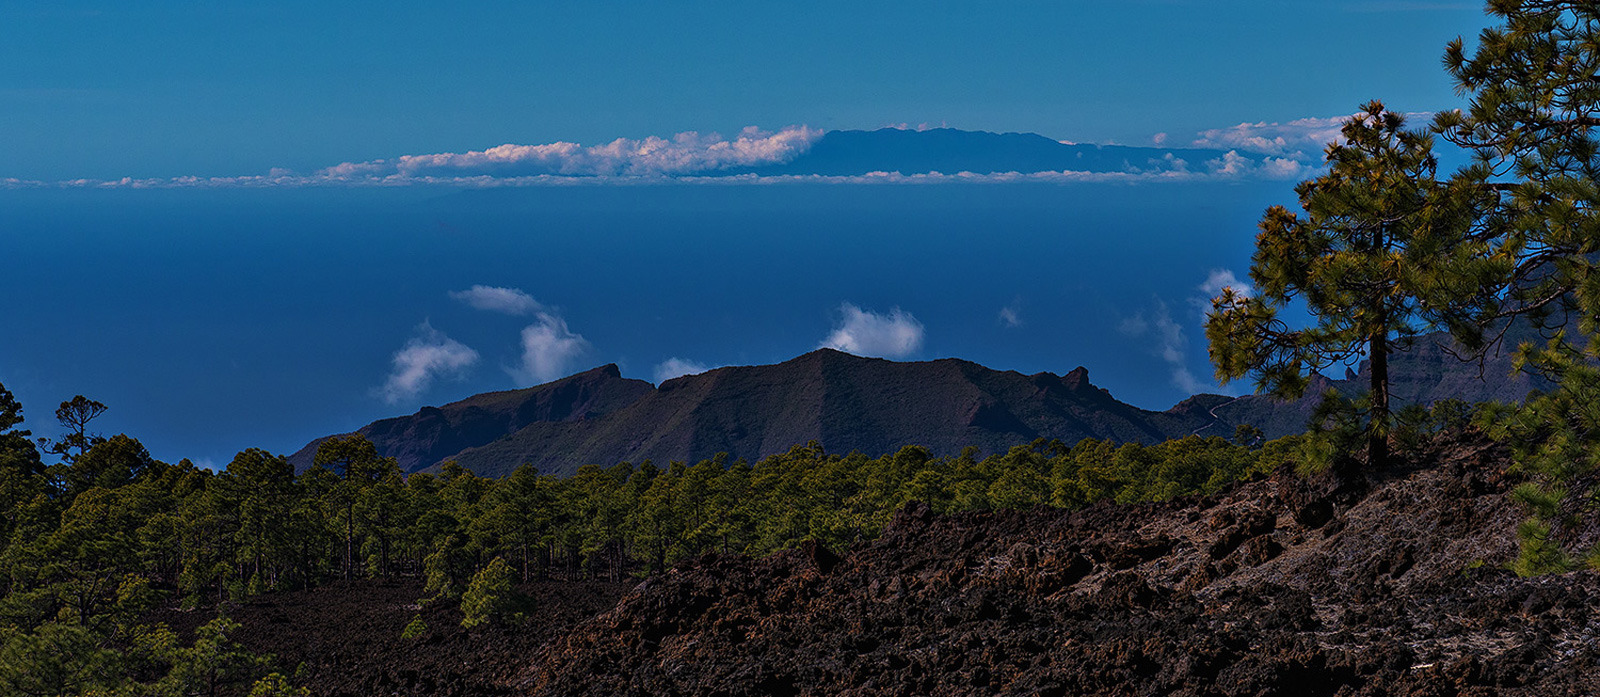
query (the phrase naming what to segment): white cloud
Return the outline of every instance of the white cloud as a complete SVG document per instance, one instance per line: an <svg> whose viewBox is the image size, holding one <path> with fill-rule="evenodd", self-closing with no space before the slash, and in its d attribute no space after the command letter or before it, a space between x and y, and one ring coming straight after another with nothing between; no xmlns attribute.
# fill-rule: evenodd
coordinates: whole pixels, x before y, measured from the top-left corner
<svg viewBox="0 0 1600 697"><path fill-rule="evenodd" d="M840 305L841 320L832 333L820 344L818 348L832 348L856 355L895 358L905 357L921 349L925 332L923 325L910 314L896 307L886 315L863 310L850 303Z"/></svg>
<svg viewBox="0 0 1600 697"><path fill-rule="evenodd" d="M187 176L164 179L75 180L50 182L36 180L0 179L0 189L251 189L319 187L387 187L436 186L474 189L583 186L656 186L666 183L697 186L729 186L815 184L858 185L998 184L1023 183L1066 185L1093 183L1180 183L1250 178L1283 179L1302 178L1312 167L1294 159L1245 154L1235 151L1207 162L1204 170L1192 169L1188 162L1171 154L1147 160L1143 168L1131 166L1124 171L1100 172L1069 170L1036 172L954 173L933 172L910 174L880 171L857 175L825 175L805 174L762 176L750 174L631 174L587 176L560 174L513 175L506 173L404 175L362 166L340 167L338 174L328 169L314 175L277 174L268 176L202 177Z"/></svg>
<svg viewBox="0 0 1600 697"><path fill-rule="evenodd" d="M448 294L451 298L465 303L476 309L514 315L531 315L543 309L540 303L520 289L475 285L464 291L452 291Z"/></svg>
<svg viewBox="0 0 1600 697"><path fill-rule="evenodd" d="M1297 179L1311 168L1291 158L1262 157L1258 160L1240 153L1236 150L1230 150L1220 158L1205 161L1205 165L1210 176L1214 178L1227 179L1241 179L1245 178L1275 180ZM1183 160L1176 160L1181 164Z"/></svg>
<svg viewBox="0 0 1600 697"><path fill-rule="evenodd" d="M1023 321L1021 317L1021 298L1016 298L1009 304L1001 308L998 314L998 319L1002 326L1009 328L1016 328L1023 325Z"/></svg>
<svg viewBox="0 0 1600 697"><path fill-rule="evenodd" d="M1247 282L1239 280L1232 270L1218 268L1210 271L1205 281L1196 287L1205 294L1207 299L1215 297L1221 293L1224 288L1232 288L1236 294L1250 298L1253 294L1253 289Z"/></svg>
<svg viewBox="0 0 1600 697"><path fill-rule="evenodd" d="M802 174L770 176L726 173L733 168L783 163L807 151L825 132L805 126L791 126L772 133L749 127L732 139L689 131L669 138L619 139L596 147L563 142L534 145L507 144L478 151L401 156L393 159L341 163L306 175L275 167L265 175L217 177L130 178L50 181L0 178L0 189L76 188L131 189L176 188L242 188L447 186L461 188L652 185L668 182L698 185L736 185L812 183L825 184L1049 183L1059 185L1112 182L1184 182L1250 178L1282 180L1302 178L1320 165L1323 145L1336 137L1348 116L1300 119L1286 123L1258 122L1199 132L1191 147L1225 150L1226 154L1197 167L1169 152L1116 172L1062 171L974 173L970 172L936 172L909 174L882 172L843 176ZM1151 138L1159 147L1175 140L1164 133ZM1414 122L1432 117L1429 113L1406 114Z"/></svg>
<svg viewBox="0 0 1600 697"><path fill-rule="evenodd" d="M542 175L577 176L674 176L712 172L737 167L785 163L809 149L824 131L804 126L791 126L771 133L750 126L731 140L714 133L683 132L670 138L618 139L603 145L587 146L566 142L532 145L506 144L479 151L402 156L394 159L338 164L317 173L325 178L343 180L379 177L424 178L436 176L455 177L481 175L496 177Z"/></svg>
<svg viewBox="0 0 1600 697"><path fill-rule="evenodd" d="M1270 122L1241 123L1231 127L1201 131L1193 143L1193 147L1215 149L1242 149L1250 152L1306 159L1308 151L1316 154L1328 143L1338 139L1342 126L1351 116L1339 116L1326 118L1303 118L1286 123Z"/></svg>
<svg viewBox="0 0 1600 697"><path fill-rule="evenodd" d="M1320 162L1323 149L1328 144L1341 139L1341 128L1353 115L1301 118L1284 123L1274 122L1248 122L1229 127L1200 131L1191 145L1196 148L1219 149L1235 149L1257 154L1276 156L1297 163ZM1432 112L1414 112L1405 114L1409 123L1414 126L1424 125L1433 116ZM1268 166L1281 171L1287 168L1288 164L1274 163Z"/></svg>
<svg viewBox="0 0 1600 697"><path fill-rule="evenodd" d="M654 370L654 382L658 384L674 378L701 373L711 368L698 362L676 357L672 357L657 365Z"/></svg>
<svg viewBox="0 0 1600 697"><path fill-rule="evenodd" d="M479 355L476 351L448 337L425 322L417 328L417 334L407 341L404 347L393 355L393 370L378 392L388 403L393 404L413 399L428 387L438 375L459 375L478 361Z"/></svg>
<svg viewBox="0 0 1600 697"><path fill-rule="evenodd" d="M1066 185L1086 183L1190 182L1218 179L1212 173L1162 170L1135 171L1099 172L1068 170L1024 173L1012 172L978 174L970 172L906 174L880 171L859 175L736 175L649 177L634 176L582 177L558 175L494 176L490 175L406 177L396 175L359 178L332 178L321 176L305 176L281 178L255 177L235 177L152 179L108 181L96 180L76 180L69 182L0 182L0 188L17 189L51 188L216 189L239 188L282 188L332 186L365 187L442 186L475 189L537 187L660 185L664 183L705 186L781 185L789 184L908 185L958 183L1002 184L1023 182Z"/></svg>
<svg viewBox="0 0 1600 697"><path fill-rule="evenodd" d="M1212 299L1220 295L1224 288L1230 288L1239 296L1247 298L1254 294L1254 290L1247 281L1240 280L1232 270L1219 268L1210 270L1205 281L1195 287L1203 294L1188 298L1189 304L1195 311L1202 327L1213 307Z"/></svg>
<svg viewBox="0 0 1600 697"><path fill-rule="evenodd" d="M1153 353L1169 366L1172 385L1189 394L1194 394L1207 390L1208 386L1201 382L1189 371L1185 357L1187 342L1182 326L1173 320L1166 304L1158 300L1155 311L1148 317L1142 312L1123 320L1119 326L1119 331L1132 338L1145 340Z"/></svg>
<svg viewBox="0 0 1600 697"><path fill-rule="evenodd" d="M508 371L522 384L531 385L549 382L568 375L574 362L590 348L589 342L580 335L572 332L563 318L549 311L537 312L535 323L524 328L521 333L522 355L520 365Z"/></svg>
<svg viewBox="0 0 1600 697"><path fill-rule="evenodd" d="M1276 158L1268 157L1262 159L1260 171L1264 179L1276 180L1299 179L1306 175L1310 169L1307 165L1289 158Z"/></svg>

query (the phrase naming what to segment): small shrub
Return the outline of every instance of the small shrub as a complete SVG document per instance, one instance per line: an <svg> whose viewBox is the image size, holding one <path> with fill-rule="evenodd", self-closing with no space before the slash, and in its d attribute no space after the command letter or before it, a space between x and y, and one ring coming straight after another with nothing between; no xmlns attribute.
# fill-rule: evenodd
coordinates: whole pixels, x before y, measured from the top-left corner
<svg viewBox="0 0 1600 697"><path fill-rule="evenodd" d="M272 673L255 682L250 691L248 697L307 697L311 694L308 688L296 688L282 675L278 673Z"/></svg>
<svg viewBox="0 0 1600 697"><path fill-rule="evenodd" d="M491 563L474 575L462 597L463 627L472 628L489 622L505 619L515 607L515 601L511 566L497 556Z"/></svg>
<svg viewBox="0 0 1600 697"><path fill-rule="evenodd" d="M425 591L432 598L442 598L455 597L458 593L452 572L450 560L450 550L453 540L440 540L433 552L424 558Z"/></svg>
<svg viewBox="0 0 1600 697"><path fill-rule="evenodd" d="M427 624L422 619L420 615L416 615L406 626L401 633L401 638L408 640L415 639L425 634L428 630Z"/></svg>

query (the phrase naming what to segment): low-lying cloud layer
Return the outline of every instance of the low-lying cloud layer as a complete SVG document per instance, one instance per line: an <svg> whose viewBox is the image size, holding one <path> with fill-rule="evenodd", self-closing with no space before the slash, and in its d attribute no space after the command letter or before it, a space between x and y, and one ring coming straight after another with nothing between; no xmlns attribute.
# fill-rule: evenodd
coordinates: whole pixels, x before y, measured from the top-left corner
<svg viewBox="0 0 1600 697"><path fill-rule="evenodd" d="M985 172L948 171L916 172L879 171L849 175L806 174L754 175L739 170L788 163L809 151L826 132L802 124L768 132L749 126L730 139L715 133L683 132L670 137L620 138L598 146L559 142L532 145L506 144L475 151L406 155L386 159L342 163L304 174L274 167L267 174L226 177L119 178L48 181L0 177L0 189L57 188L283 188L323 186L446 186L467 188L678 183L712 185L809 183L842 184L1175 182L1241 179L1291 180L1304 177L1321 166L1322 147L1336 138L1349 116L1299 119L1284 123L1258 122L1200 131L1188 147L1218 151L1219 155L1194 162L1155 149L1148 161L1127 163L1122 171L1037 171ZM1161 132L1151 140L1161 147L1175 140ZM1407 114L1419 126L1430 113Z"/></svg>
<svg viewBox="0 0 1600 697"><path fill-rule="evenodd" d="M732 168L784 163L808 149L824 132L805 126L791 126L775 132L765 132L750 126L731 140L714 133L683 132L669 139L652 136L641 140L620 138L606 144L586 147L569 141L538 145L506 144L480 151L402 156L394 159L341 164L319 171L316 176L332 180L366 180L396 177L407 179L439 177L517 177L545 175L596 177L642 177L702 174Z"/></svg>
<svg viewBox="0 0 1600 697"><path fill-rule="evenodd" d="M820 343L819 348L832 348L856 355L889 358L902 358L920 351L925 332L923 325L913 316L897 307L884 314L864 310L850 303L843 303L840 308L840 320L831 334Z"/></svg>

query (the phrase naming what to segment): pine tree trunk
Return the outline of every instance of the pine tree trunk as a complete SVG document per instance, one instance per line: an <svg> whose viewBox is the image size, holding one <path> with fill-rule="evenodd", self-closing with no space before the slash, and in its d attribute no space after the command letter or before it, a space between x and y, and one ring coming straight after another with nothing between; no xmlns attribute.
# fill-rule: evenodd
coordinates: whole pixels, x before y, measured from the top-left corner
<svg viewBox="0 0 1600 697"><path fill-rule="evenodd" d="M346 581L352 580L353 576L353 504L347 508L347 533L344 576Z"/></svg>
<svg viewBox="0 0 1600 697"><path fill-rule="evenodd" d="M1371 374L1370 390L1371 408L1367 437L1367 443L1370 471L1384 470L1389 465L1388 428L1390 409L1389 382L1387 361L1388 345L1386 332L1372 335L1369 344L1369 355Z"/></svg>

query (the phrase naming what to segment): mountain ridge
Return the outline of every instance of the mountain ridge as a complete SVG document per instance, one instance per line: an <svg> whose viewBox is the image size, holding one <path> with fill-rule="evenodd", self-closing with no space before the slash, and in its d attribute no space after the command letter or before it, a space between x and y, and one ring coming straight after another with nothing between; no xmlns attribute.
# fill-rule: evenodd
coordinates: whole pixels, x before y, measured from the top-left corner
<svg viewBox="0 0 1600 697"><path fill-rule="evenodd" d="M1161 412L1119 402L1109 391L1093 384L1082 365L1062 375L998 370L956 357L906 362L856 356L831 349L819 349L777 364L721 367L655 384L622 377L618 365L608 364L539 386L484 394L374 422L355 431L373 441L380 455L395 457L404 472L425 471L452 460L481 475L501 476L526 463L546 473L568 475L584 464L695 462L723 454L752 461L814 441L830 452L888 453L913 444L947 457L970 447L985 455L1044 438L1071 444L1088 437L1149 444L1190 435L1231 437L1237 424L1255 425L1269 438L1301 432L1323 392L1331 387L1351 394L1366 389L1366 365L1337 380L1318 375L1304 397L1287 402L1263 395L1194 395ZM1493 381L1477 379L1475 367L1459 368L1441 342L1422 341L1390 359L1397 403L1430 403L1444 398L1517 401L1538 384L1523 374ZM317 446L330 436L313 440L289 458L299 472L312 465ZM1484 375L1510 375L1510 357L1494 355L1484 366Z"/></svg>
<svg viewBox="0 0 1600 697"><path fill-rule="evenodd" d="M696 461L724 453L752 461L814 440L830 451L880 453L915 444L951 454L971 445L984 453L999 452L1041 437L1074 441L1091 436L1152 443L1198 428L1213 418L1190 410L1155 412L1123 403L1089 381L1087 369L1081 366L1063 375L1000 371L958 358L905 362L855 356L831 349L819 349L782 363L751 366L729 366L667 380L658 386L621 377L615 365L601 366L545 385L481 395L371 423L355 431L373 441L380 455L396 457L404 471L421 471L451 459L483 475L503 475L525 462L545 472L569 474L582 464L613 464L620 461ZM311 466L317 446L330 436L313 440L289 458L299 471ZM580 396L594 397L597 408L576 409Z"/></svg>

